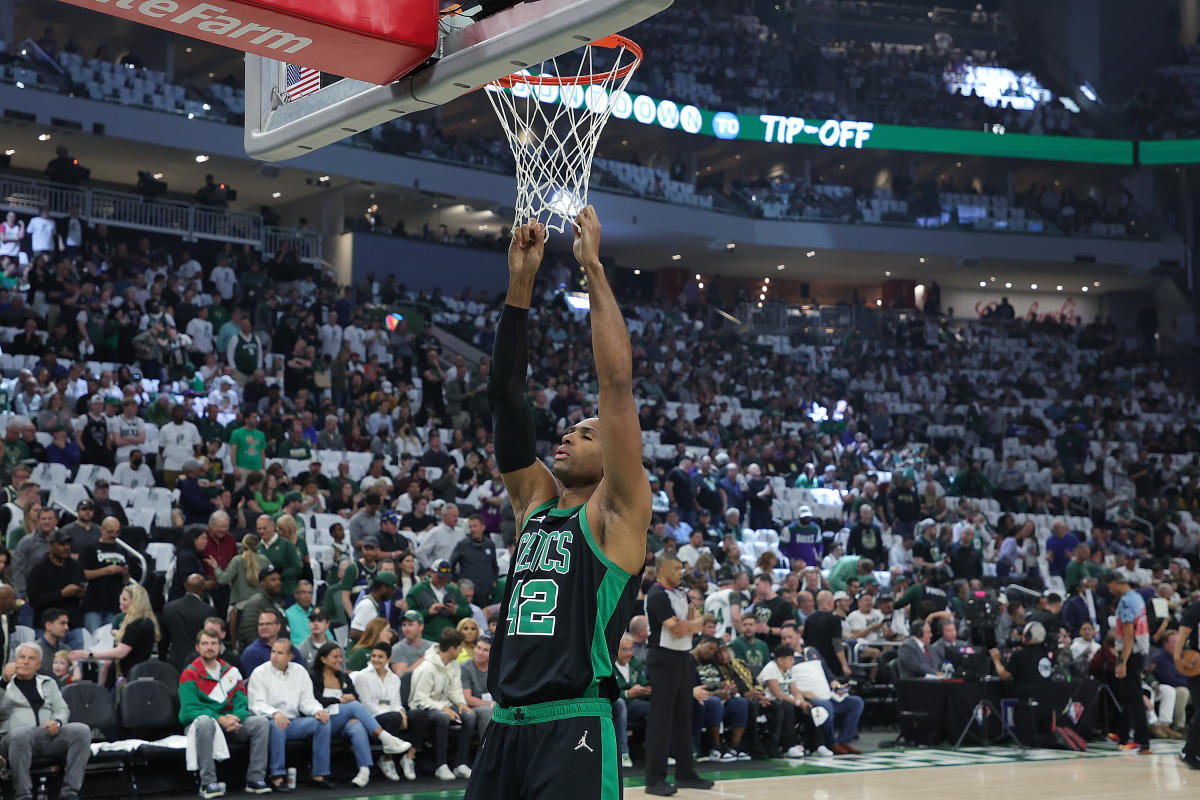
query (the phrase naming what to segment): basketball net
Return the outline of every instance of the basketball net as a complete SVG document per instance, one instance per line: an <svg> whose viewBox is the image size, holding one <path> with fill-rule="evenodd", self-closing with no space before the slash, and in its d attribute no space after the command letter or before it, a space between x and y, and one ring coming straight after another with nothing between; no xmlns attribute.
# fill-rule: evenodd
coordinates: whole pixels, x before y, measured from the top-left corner
<svg viewBox="0 0 1200 800"><path fill-rule="evenodd" d="M577 67L572 66L575 52L542 63L536 71L526 70L487 84L486 93L502 125L516 162L517 199L514 226L519 226L532 218L563 234L586 203L592 163L598 139L616 104L630 100L624 90L642 58L642 50L627 38L615 34L585 46ZM599 59L612 65L599 66Z"/></svg>

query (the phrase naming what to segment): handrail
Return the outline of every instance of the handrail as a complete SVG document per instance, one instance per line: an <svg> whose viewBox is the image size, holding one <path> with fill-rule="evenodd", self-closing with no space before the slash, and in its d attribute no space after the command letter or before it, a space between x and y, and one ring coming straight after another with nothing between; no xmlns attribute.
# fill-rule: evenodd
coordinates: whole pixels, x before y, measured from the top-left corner
<svg viewBox="0 0 1200 800"><path fill-rule="evenodd" d="M190 241L204 239L255 246L266 257L274 256L281 244L286 243L295 250L302 263L322 265L322 238L316 231L298 231L264 225L261 215L252 212L238 211L168 199L150 198L138 194L101 189L90 189L38 179L0 173L0 210L31 214L37 214L42 207L49 207L52 217L65 217L77 207L82 218L91 223L104 223L139 230L176 235Z"/></svg>

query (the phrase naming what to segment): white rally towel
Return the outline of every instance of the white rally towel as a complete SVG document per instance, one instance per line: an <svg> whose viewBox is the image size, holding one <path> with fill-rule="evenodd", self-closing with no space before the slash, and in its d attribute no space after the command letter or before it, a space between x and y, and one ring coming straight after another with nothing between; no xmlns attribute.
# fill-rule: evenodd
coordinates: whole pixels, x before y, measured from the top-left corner
<svg viewBox="0 0 1200 800"><path fill-rule="evenodd" d="M214 761L221 761L229 759L230 755L224 732L220 725L212 725L212 750ZM186 769L193 772L198 770L196 754L196 724L198 720L194 720L186 730Z"/></svg>

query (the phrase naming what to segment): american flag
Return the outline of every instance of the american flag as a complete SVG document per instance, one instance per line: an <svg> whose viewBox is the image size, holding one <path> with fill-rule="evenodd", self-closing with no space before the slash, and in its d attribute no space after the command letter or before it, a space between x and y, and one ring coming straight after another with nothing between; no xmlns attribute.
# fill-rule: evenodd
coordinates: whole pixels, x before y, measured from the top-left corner
<svg viewBox="0 0 1200 800"><path fill-rule="evenodd" d="M286 64L285 88L288 100L295 100L319 90L321 86L321 74L318 70L297 65Z"/></svg>

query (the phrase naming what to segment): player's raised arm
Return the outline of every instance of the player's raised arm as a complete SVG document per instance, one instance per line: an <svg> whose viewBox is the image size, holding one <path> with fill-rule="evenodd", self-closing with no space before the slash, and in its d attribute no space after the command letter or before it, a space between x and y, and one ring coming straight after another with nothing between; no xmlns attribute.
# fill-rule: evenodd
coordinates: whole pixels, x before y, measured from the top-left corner
<svg viewBox="0 0 1200 800"><path fill-rule="evenodd" d="M530 509L558 496L557 484L549 470L536 456L535 421L525 392L528 366L528 346L527 323L535 277L544 255L545 231L543 224L532 221L515 229L508 253L509 285L504 308L498 321L488 381L488 399L492 416L495 456L520 529Z"/></svg>
<svg viewBox="0 0 1200 800"><path fill-rule="evenodd" d="M599 389L599 437L602 445L603 477L592 499L601 519L594 520L603 550L614 562L633 575L639 572L645 561L646 534L651 516L651 492L642 464L642 439L633 392L632 352L627 328L599 258L600 224L594 208L588 205L576 217L574 252L586 275L589 295L593 350Z"/></svg>

